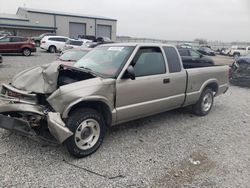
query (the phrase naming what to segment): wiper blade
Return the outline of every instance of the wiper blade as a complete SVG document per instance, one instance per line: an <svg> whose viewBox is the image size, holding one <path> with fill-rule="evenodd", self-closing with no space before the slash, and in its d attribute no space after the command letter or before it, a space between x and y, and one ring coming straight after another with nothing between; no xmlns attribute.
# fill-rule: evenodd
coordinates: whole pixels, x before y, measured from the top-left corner
<svg viewBox="0 0 250 188"><path fill-rule="evenodd" d="M83 66L78 67L80 68L91 71L91 72L95 72L91 69Z"/></svg>

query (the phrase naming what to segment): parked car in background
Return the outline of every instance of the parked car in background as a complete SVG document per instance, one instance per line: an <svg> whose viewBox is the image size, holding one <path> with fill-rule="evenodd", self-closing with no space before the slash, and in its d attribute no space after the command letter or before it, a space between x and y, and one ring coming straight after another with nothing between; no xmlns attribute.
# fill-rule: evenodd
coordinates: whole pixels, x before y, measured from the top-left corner
<svg viewBox="0 0 250 188"><path fill-rule="evenodd" d="M10 33L12 32L5 31L0 31L0 37L9 36L13 35Z"/></svg>
<svg viewBox="0 0 250 188"><path fill-rule="evenodd" d="M242 57L237 58L233 64L231 65L230 82L235 85L247 87L250 87L250 54L247 55Z"/></svg>
<svg viewBox="0 0 250 188"><path fill-rule="evenodd" d="M236 46L232 47L229 53L229 55L234 57L236 59L241 56L245 56L250 53L250 46L246 47L241 47Z"/></svg>
<svg viewBox="0 0 250 188"><path fill-rule="evenodd" d="M100 37L96 38L92 43L86 43L86 46L90 48L93 48L102 44L107 44L114 43L110 38L106 37Z"/></svg>
<svg viewBox="0 0 250 188"><path fill-rule="evenodd" d="M70 38L63 36L45 36L41 41L40 48L41 48L51 53L61 52L63 50L63 46L64 48L66 41Z"/></svg>
<svg viewBox="0 0 250 188"><path fill-rule="evenodd" d="M182 59L182 61L184 68L189 68L202 67L206 67L215 65L214 61L210 58L209 57L202 54L195 50L190 48L186 48L178 47L178 50L180 55Z"/></svg>
<svg viewBox="0 0 250 188"><path fill-rule="evenodd" d="M25 37L11 36L6 36L2 38L0 38L0 53L21 53L25 56L30 56L32 52L36 52L36 49L34 41L30 39Z"/></svg>
<svg viewBox="0 0 250 188"><path fill-rule="evenodd" d="M54 36L57 34L53 33L44 33L39 36L35 37L31 37L32 41L33 39L37 47L41 46L40 45L40 43L43 37L48 36Z"/></svg>
<svg viewBox="0 0 250 188"><path fill-rule="evenodd" d="M93 49L91 48L83 48L85 49L80 48L77 48L68 50L62 52L55 62L58 63L58 62L63 64L66 65L72 65L79 60L84 56L91 50Z"/></svg>
<svg viewBox="0 0 250 188"><path fill-rule="evenodd" d="M84 47L86 45L83 45L89 43L93 42L91 40L83 39L77 39L79 40L73 39L68 39L65 44L65 45L62 50L63 51L75 48L78 48L82 46Z"/></svg>
<svg viewBox="0 0 250 188"><path fill-rule="evenodd" d="M4 63L3 62L3 59L1 53L0 55L0 64Z"/></svg>
<svg viewBox="0 0 250 188"><path fill-rule="evenodd" d="M197 51L204 55L215 56L216 55L215 51L210 48L206 47L199 47L201 48L197 49Z"/></svg>
<svg viewBox="0 0 250 188"><path fill-rule="evenodd" d="M174 46L163 44L126 44L120 43L99 46L88 53L72 67L54 63L33 68L18 74L12 80L12 84L3 84L1 98L6 103L0 103L0 127L9 130L19 131L33 137L43 135L49 131L59 143L63 143L74 157L85 157L95 152L103 142L105 133L108 127L140 118L181 107L192 106L193 111L196 115L203 116L208 115L212 108L215 97L224 93L228 90L228 66L218 66L195 69L185 69L182 64L179 53Z"/></svg>
<svg viewBox="0 0 250 188"><path fill-rule="evenodd" d="M219 50L219 54L222 55L229 55L230 51L230 49L228 48L223 48Z"/></svg>

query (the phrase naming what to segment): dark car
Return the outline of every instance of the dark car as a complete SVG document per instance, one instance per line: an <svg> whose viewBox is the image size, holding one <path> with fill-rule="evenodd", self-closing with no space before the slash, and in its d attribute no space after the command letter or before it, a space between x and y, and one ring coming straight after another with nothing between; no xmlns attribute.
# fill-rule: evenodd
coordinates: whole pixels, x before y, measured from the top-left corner
<svg viewBox="0 0 250 188"><path fill-rule="evenodd" d="M246 55L248 56L244 56L237 59L235 61L231 66L230 79L230 83L236 85L246 87L250 87L250 54Z"/></svg>
<svg viewBox="0 0 250 188"><path fill-rule="evenodd" d="M213 50L207 47L202 47L198 49L197 50L197 51L204 55L215 56L216 54Z"/></svg>
<svg viewBox="0 0 250 188"><path fill-rule="evenodd" d="M205 56L197 51L193 49L187 48L178 48L178 50L182 59L183 64L184 68L191 68L204 67L213 66L215 64L213 60L210 58L206 56Z"/></svg>
<svg viewBox="0 0 250 188"><path fill-rule="evenodd" d="M2 38L0 38L0 53L21 53L25 56L30 56L32 52L36 52L36 49L34 41L28 38L15 36L6 36Z"/></svg>
<svg viewBox="0 0 250 188"><path fill-rule="evenodd" d="M43 37L48 36L54 36L57 34L53 33L45 33L41 34L41 35L37 37L33 37L31 38L35 43L38 48L40 45L40 43Z"/></svg>

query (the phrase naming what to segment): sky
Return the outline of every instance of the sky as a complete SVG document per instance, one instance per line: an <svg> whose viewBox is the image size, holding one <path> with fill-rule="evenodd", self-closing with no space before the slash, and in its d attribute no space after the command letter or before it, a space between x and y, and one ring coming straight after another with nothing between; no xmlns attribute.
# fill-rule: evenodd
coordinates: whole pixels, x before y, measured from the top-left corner
<svg viewBox="0 0 250 188"><path fill-rule="evenodd" d="M0 6L0 13L11 13L15 14L19 6L24 7L67 12L103 16L113 18L118 20L117 25L117 35L122 36L127 36L168 40L193 40L196 38L201 38L215 41L215 40L228 42L235 41L246 41L250 42L250 0L40 0L0 0L0 2L4 1L4 6Z"/></svg>

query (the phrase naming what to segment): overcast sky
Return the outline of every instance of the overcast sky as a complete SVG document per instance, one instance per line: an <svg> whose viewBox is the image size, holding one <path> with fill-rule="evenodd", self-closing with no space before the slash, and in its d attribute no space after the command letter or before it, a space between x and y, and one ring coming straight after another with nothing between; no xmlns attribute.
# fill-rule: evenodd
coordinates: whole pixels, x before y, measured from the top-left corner
<svg viewBox="0 0 250 188"><path fill-rule="evenodd" d="M204 38L209 40L232 41L250 41L250 0L38 0L5 0L4 5L0 7L0 13L16 13L18 6L25 6L31 8L50 10L103 16L118 19L117 32L118 35L122 35L138 37L145 37L170 40L192 40L196 38Z"/></svg>

